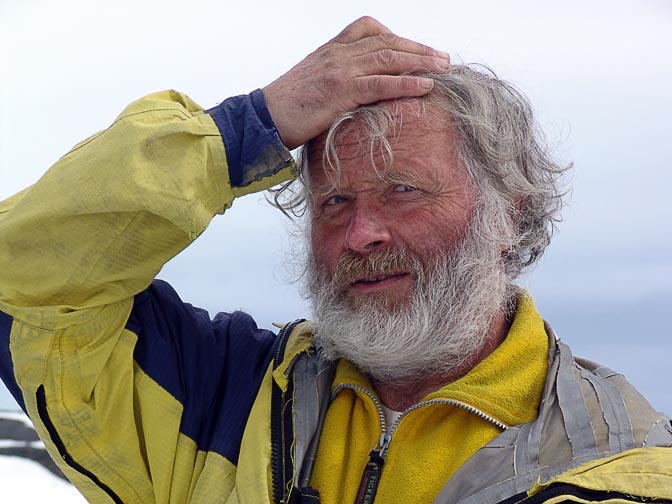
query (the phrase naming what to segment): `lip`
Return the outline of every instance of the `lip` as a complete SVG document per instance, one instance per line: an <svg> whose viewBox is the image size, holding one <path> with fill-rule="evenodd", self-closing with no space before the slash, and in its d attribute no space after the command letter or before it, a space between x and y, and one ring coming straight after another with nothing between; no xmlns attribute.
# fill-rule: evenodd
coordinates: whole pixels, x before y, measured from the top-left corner
<svg viewBox="0 0 672 504"><path fill-rule="evenodd" d="M372 275L355 281L350 284L350 288L360 293L369 293L387 289L409 278L411 274L404 272L400 272L396 273L391 273Z"/></svg>

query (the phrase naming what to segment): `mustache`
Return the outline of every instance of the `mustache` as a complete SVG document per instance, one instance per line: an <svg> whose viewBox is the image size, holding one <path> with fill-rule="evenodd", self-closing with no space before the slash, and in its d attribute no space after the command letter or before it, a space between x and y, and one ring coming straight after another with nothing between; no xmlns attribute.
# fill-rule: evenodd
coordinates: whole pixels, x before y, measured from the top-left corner
<svg viewBox="0 0 672 504"><path fill-rule="evenodd" d="M330 284L335 295L341 294L353 283L359 280L381 276L403 273L415 274L418 278L423 276L423 268L420 259L405 249L384 249L365 256L357 253L347 252L343 254L331 272Z"/></svg>

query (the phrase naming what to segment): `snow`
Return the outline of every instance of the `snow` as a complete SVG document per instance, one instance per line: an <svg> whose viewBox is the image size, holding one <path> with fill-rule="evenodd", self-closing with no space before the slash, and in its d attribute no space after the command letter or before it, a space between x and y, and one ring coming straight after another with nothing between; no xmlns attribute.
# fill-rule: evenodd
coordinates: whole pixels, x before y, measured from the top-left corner
<svg viewBox="0 0 672 504"><path fill-rule="evenodd" d="M2 496L1 500L3 504L47 503L52 504L85 504L86 500L74 487L65 481L55 476L39 464L20 457L0 456L0 481Z"/></svg>
<svg viewBox="0 0 672 504"><path fill-rule="evenodd" d="M11 420L23 423L28 427L33 428L33 426L29 418L21 411L12 411L2 410L0 413L0 419L4 419Z"/></svg>
<svg viewBox="0 0 672 504"><path fill-rule="evenodd" d="M28 442L24 441L4 440L0 439L0 449L5 448L26 448L45 449L44 444L40 441L34 441Z"/></svg>
<svg viewBox="0 0 672 504"><path fill-rule="evenodd" d="M37 462L30 459L17 456L0 455L0 503L5 504L29 504L38 503L61 504L83 504L87 502L73 485L55 475ZM44 449L43 443L37 440L0 439L0 448L31 448ZM19 422L32 430L32 425L27 416L22 412L0 411L0 420L6 420Z"/></svg>

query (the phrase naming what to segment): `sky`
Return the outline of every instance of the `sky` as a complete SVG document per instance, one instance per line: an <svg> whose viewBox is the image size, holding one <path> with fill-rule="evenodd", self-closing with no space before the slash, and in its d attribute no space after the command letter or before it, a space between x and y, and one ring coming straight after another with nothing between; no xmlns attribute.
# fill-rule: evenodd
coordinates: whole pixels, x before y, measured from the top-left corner
<svg viewBox="0 0 672 504"><path fill-rule="evenodd" d="M672 343L668 313L672 305L672 273L670 136L668 118L672 116L672 3L667 0L570 0L559 2L476 0L464 2L426 0L422 2L356 1L323 2L290 0L281 2L161 1L0 0L0 200L36 181L45 170L78 141L107 126L128 103L148 93L167 88L182 90L207 109L226 98L266 85L362 14L374 16L397 33L450 52L455 62L486 63L503 78L517 85L530 99L558 159L575 164L563 223L540 264L518 282L532 293L542 314L575 353L620 371L643 392L657 409L672 413L669 373ZM310 315L309 304L300 297L289 255L299 242L293 226L258 195L243 198L223 217L218 218L198 241L165 267L159 276L173 284L184 300L212 312L242 309L253 314L262 326ZM0 409L16 407L0 390Z"/></svg>

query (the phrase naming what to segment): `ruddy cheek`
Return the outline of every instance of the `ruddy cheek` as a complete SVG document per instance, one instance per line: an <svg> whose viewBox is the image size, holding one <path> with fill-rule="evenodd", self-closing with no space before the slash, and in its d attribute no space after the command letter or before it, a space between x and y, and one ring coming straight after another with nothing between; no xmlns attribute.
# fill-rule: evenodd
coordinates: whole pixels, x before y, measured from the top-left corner
<svg viewBox="0 0 672 504"><path fill-rule="evenodd" d="M341 251L342 247L337 246L332 237L330 237L321 233L311 233L311 250L316 265L320 271L325 271L330 272L337 262L342 252Z"/></svg>

